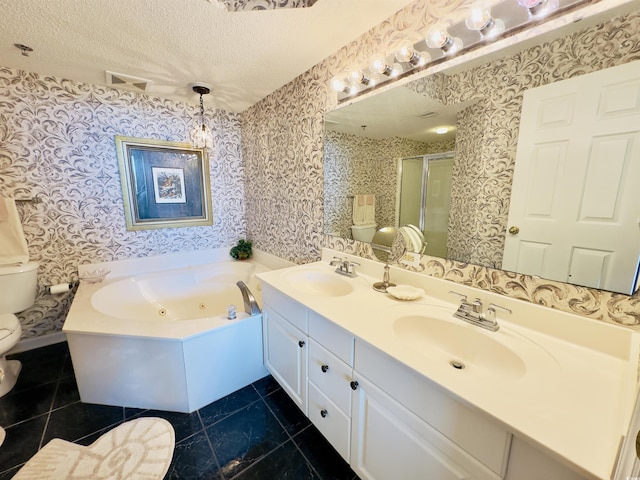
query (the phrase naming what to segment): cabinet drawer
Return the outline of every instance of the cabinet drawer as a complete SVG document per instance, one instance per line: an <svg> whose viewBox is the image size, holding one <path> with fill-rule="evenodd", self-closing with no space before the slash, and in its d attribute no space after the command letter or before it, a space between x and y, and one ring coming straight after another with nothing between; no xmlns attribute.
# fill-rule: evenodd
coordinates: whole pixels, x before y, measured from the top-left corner
<svg viewBox="0 0 640 480"><path fill-rule="evenodd" d="M485 465L501 476L505 474L511 440L511 435L499 424L487 416L462 404L440 387L403 364L364 342L356 341L354 377L358 381L357 372L363 375L423 420L435 428Z"/></svg>
<svg viewBox="0 0 640 480"><path fill-rule="evenodd" d="M334 323L321 316L313 311L308 311L309 321L309 335L347 364L353 367L354 343L354 339L353 335Z"/></svg>
<svg viewBox="0 0 640 480"><path fill-rule="evenodd" d="M349 384L352 379L352 368L312 339L309 340L308 363L308 375L310 380L347 415L350 415L351 403L351 391Z"/></svg>
<svg viewBox="0 0 640 480"><path fill-rule="evenodd" d="M307 310L305 306L297 302L276 289L267 284L263 284L262 293L263 303L278 313L304 333L308 333Z"/></svg>
<svg viewBox="0 0 640 480"><path fill-rule="evenodd" d="M308 385L308 404L309 408L308 413L308 417L342 457L348 462L350 454L350 419L310 381Z"/></svg>

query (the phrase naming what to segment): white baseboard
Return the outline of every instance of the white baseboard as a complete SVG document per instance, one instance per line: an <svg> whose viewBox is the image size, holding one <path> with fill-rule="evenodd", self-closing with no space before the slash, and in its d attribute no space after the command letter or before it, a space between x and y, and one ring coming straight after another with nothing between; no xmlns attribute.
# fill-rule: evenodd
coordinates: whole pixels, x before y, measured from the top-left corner
<svg viewBox="0 0 640 480"><path fill-rule="evenodd" d="M66 341L66 336L64 332L57 332L36 337L21 339L16 346L9 351L8 354L12 354L26 351L63 342Z"/></svg>

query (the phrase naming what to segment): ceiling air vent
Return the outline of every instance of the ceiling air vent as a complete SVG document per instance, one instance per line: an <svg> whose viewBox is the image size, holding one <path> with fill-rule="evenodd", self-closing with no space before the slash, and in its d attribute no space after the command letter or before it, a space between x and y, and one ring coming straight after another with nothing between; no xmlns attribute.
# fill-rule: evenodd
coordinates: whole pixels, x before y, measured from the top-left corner
<svg viewBox="0 0 640 480"><path fill-rule="evenodd" d="M417 115L418 118L424 118L424 119L433 117L437 115L436 112L430 111L428 112L427 112Z"/></svg>
<svg viewBox="0 0 640 480"><path fill-rule="evenodd" d="M132 87L142 92L146 91L148 86L154 82L141 78L109 71L106 71L106 78L107 84L112 86L119 87L127 86Z"/></svg>

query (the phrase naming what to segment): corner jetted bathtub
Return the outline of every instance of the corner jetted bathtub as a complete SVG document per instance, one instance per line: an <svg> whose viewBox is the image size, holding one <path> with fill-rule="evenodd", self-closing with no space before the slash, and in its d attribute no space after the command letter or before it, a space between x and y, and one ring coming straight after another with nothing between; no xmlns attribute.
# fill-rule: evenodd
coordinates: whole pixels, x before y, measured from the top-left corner
<svg viewBox="0 0 640 480"><path fill-rule="evenodd" d="M255 262L217 261L221 255L200 255L195 265L193 254L156 257L80 266L80 277L96 283L81 282L63 327L68 343L82 402L129 407L185 412L192 412L267 375L263 364L261 314L246 314L238 281L243 281L260 304L261 298L259 285L254 273L267 271L267 267ZM231 320L227 318L229 305L235 306L236 318ZM97 281L106 271L110 272L103 281Z"/></svg>

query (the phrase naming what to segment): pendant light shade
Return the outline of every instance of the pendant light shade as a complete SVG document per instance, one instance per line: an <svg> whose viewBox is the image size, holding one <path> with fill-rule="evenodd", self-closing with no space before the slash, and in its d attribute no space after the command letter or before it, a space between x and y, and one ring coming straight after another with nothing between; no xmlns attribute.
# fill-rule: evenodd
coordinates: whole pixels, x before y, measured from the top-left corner
<svg viewBox="0 0 640 480"><path fill-rule="evenodd" d="M193 129L190 133L190 142L193 148L202 149L206 149L211 154L213 150L213 137L211 129L206 125L204 111L203 96L210 93L210 88L202 85L194 85L192 88L195 93L199 94L200 110L200 124Z"/></svg>

